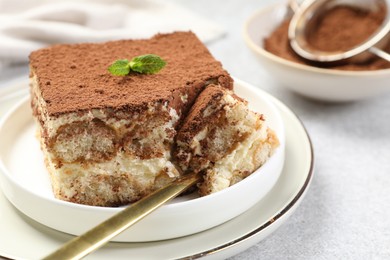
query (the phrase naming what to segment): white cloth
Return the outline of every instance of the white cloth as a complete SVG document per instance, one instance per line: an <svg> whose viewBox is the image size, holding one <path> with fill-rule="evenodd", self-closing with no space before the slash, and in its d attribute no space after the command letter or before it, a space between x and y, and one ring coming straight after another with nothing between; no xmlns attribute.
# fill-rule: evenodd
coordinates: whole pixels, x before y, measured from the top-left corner
<svg viewBox="0 0 390 260"><path fill-rule="evenodd" d="M139 38L147 38L157 33L165 33L175 31L185 31L192 30L202 41L206 42L217 38L223 35L223 29L209 19L201 17L188 10L168 2L152 0L114 0L76 1L12 0L0 0L0 61L8 63L27 62L30 52L37 49L52 44L59 43L98 42L118 39Z"/></svg>

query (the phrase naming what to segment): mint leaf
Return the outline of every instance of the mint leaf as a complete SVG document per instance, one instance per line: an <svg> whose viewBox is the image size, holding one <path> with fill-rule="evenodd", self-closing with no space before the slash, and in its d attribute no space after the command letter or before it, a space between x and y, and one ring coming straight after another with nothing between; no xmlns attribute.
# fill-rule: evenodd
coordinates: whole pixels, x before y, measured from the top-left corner
<svg viewBox="0 0 390 260"><path fill-rule="evenodd" d="M153 74L158 72L167 64L162 58L157 55L151 54L147 54L135 57L129 62L127 59L118 60L116 61L108 67L108 71L117 76L123 76L127 75L132 71L144 74Z"/></svg>
<svg viewBox="0 0 390 260"><path fill-rule="evenodd" d="M135 57L130 61L130 66L131 70L141 73L146 74L153 74L159 72L166 64L166 63L162 58L157 55L151 54L145 54L147 55L143 55Z"/></svg>
<svg viewBox="0 0 390 260"><path fill-rule="evenodd" d="M129 61L126 59L122 59L124 60L118 60L108 67L108 71L117 76L123 76L129 74L130 70L130 68Z"/></svg>

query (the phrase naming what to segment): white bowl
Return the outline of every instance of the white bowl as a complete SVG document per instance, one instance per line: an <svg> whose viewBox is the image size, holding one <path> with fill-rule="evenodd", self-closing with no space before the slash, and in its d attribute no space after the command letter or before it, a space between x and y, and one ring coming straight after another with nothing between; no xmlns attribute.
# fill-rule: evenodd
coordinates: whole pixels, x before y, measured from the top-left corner
<svg viewBox="0 0 390 260"><path fill-rule="evenodd" d="M271 101L262 96L255 87L236 79L235 88L238 95L248 100L251 109L263 113L269 126L275 130L281 144L272 157L257 171L242 181L224 190L211 195L199 198L193 194L175 199L168 204L163 206L115 238L114 241L128 242L161 240L179 237L196 233L223 223L235 217L249 209L269 192L276 182L283 168L285 139L283 122L279 113ZM75 204L55 199L52 193L48 175L44 166L42 153L35 137L35 127L31 114L29 99L27 98L22 101L4 117L0 125L0 178L2 190L10 202L23 213L40 223L57 230L76 235L81 234L118 212L122 208L98 207Z"/></svg>
<svg viewBox="0 0 390 260"><path fill-rule="evenodd" d="M286 60L266 51L263 47L263 40L270 35L277 26L285 19L287 10L286 4L276 4L264 8L258 11L251 16L245 24L244 29L244 38L246 43L256 56L263 66L280 86L285 87L304 96L315 99L334 102L351 101L358 100L382 94L386 92L390 92L390 69L371 71L348 71L318 68L305 65Z"/></svg>

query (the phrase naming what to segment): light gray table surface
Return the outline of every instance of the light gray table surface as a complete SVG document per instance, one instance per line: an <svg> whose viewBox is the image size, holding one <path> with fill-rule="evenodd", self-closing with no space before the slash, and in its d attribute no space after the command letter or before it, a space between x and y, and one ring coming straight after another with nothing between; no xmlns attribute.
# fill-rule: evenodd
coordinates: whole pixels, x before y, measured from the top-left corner
<svg viewBox="0 0 390 260"><path fill-rule="evenodd" d="M246 81L267 91L287 105L301 118L309 133L313 143L316 162L312 184L302 203L293 215L275 232L254 246L231 258L231 260L246 259L390 259L390 94L384 95L364 101L336 104L331 104L308 100L277 85L258 63L243 41L242 30L244 22L254 11L276 0L217 1L205 0L173 0L218 23L225 28L227 33L225 37L208 44L211 52L233 76ZM21 77L27 79L28 67L24 66L0 67L0 87L12 83L12 81Z"/></svg>

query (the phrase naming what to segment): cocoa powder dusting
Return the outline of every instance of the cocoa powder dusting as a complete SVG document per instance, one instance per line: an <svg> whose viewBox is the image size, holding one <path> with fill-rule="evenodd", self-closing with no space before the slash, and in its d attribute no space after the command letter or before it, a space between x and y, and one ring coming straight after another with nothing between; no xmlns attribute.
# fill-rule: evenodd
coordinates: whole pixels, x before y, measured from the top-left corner
<svg viewBox="0 0 390 260"><path fill-rule="evenodd" d="M150 39L138 40L121 40L102 43L60 44L32 52L30 56L30 64L32 75L36 76L42 96L47 104L47 113L52 116L78 111L84 111L97 108L106 108L137 111L147 109L148 104L162 103L167 102L169 106L178 109L185 109L198 94L209 80L215 80L227 88L232 88L233 84L230 76L222 67L221 63L214 58L203 43L191 32L176 32L169 34L158 34ZM149 75L134 73L127 76L115 76L108 72L107 67L117 59L130 59L136 56L150 53L158 55L168 63L158 74ZM183 94L188 96L188 104L183 104L180 98Z"/></svg>
<svg viewBox="0 0 390 260"><path fill-rule="evenodd" d="M385 10L381 9L375 12L369 12L344 6L339 6L327 11L313 31L308 36L308 42L313 48L324 51L344 51L352 48L369 38L378 28L384 20L385 14ZM324 67L332 69L349 70L377 70L390 68L390 63L380 58L375 58L362 64L355 64L351 63L337 66L328 66L308 61L302 58L295 53L290 46L288 36L288 29L290 20L286 20L279 25L272 33L269 37L264 40L264 49L284 59L302 64L318 67ZM390 43L384 50L390 51Z"/></svg>

